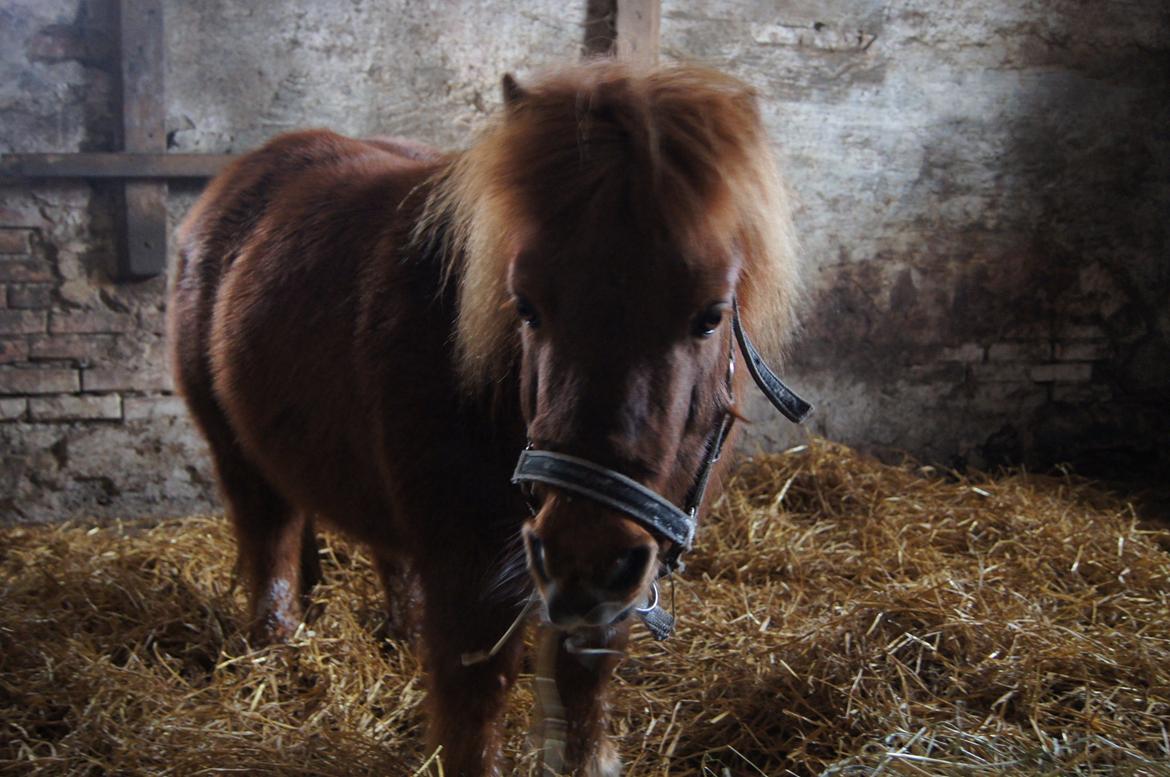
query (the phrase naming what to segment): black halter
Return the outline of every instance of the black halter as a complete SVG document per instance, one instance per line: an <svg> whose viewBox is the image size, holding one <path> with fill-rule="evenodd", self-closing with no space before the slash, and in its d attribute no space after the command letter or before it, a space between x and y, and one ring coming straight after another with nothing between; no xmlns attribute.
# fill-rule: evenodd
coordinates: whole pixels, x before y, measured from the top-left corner
<svg viewBox="0 0 1170 777"><path fill-rule="evenodd" d="M708 439L704 460L682 508L625 475L590 461L570 455L527 448L520 455L511 480L530 492L531 484L539 482L583 496L623 513L659 537L671 540L671 547L663 558L661 575L668 574L679 567L681 554L692 547L698 516L714 465L719 459L734 419L731 413L725 411ZM745 356L749 372L763 393L784 416L796 424L806 420L813 407L789 389L766 364L743 328L737 303L733 303L732 327L734 336ZM673 629L673 617L660 606L655 588L654 602L636 611L657 639L665 639ZM727 379L730 394L735 368L735 349L733 343L729 348Z"/></svg>

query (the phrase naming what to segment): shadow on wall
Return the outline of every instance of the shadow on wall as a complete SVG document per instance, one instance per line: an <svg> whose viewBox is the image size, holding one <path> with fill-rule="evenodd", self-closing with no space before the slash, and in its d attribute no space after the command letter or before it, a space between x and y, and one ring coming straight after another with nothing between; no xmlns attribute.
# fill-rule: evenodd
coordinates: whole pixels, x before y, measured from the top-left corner
<svg viewBox="0 0 1170 777"><path fill-rule="evenodd" d="M1035 414L1024 443L1043 461L1073 460L1083 469L1120 475L1151 468L1167 468L1166 434L1170 433L1170 328L1166 301L1170 296L1168 217L1170 210L1170 145L1164 129L1170 121L1170 73L1165 57L1139 45L1094 46L1081 41L1077 30L1096 21L1066 11L1057 17L1063 27L1053 39L1076 70L1036 96L1016 128L1017 144L1008 160L1022 171L1029 188L1021 194L1035 199L1034 241L1028 253L1033 263L1031 282L1041 293L1055 361L1084 381L1082 389L1051 383L1051 401ZM1038 66L1045 66L1045 48L1038 51Z"/></svg>
<svg viewBox="0 0 1170 777"><path fill-rule="evenodd" d="M1124 22L1086 13L1082 5L1051 3L1051 13L1013 30L994 78L1009 85L992 115L964 117L964 126L936 124L925 142L922 167L907 196L917 209L901 228L908 231L870 261L844 261L831 267L812 309L817 315L798 351L799 367L821 372L848 371L874 401L870 429L881 428L883 411L911 417L908 436L887 435L891 448L910 448L958 466L1024 463L1042 467L1067 461L1083 472L1114 477L1170 470L1170 253L1170 143L1165 128L1170 125L1170 13L1164 11L1155 49L1139 42Z"/></svg>
<svg viewBox="0 0 1170 777"><path fill-rule="evenodd" d="M123 147L120 112L120 21L118 0L82 0L70 22L47 25L29 39L27 52L28 62L50 66L63 63L76 63L81 69L80 79L74 88L80 91L79 99L83 103L80 152L115 152ZM117 271L118 229L113 216L122 211L123 188L120 182L93 180L86 182L92 192L87 209L91 242L80 259L90 280L102 282L113 278ZM76 182L67 181L62 185L71 186Z"/></svg>

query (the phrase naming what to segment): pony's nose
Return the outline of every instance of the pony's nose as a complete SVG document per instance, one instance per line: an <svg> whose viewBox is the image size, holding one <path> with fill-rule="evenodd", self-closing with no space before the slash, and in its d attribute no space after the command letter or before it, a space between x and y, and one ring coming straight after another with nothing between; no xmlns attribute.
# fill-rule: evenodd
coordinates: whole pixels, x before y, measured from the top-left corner
<svg viewBox="0 0 1170 777"><path fill-rule="evenodd" d="M621 617L636 600L648 575L648 569L653 557L653 546L638 545L623 551L605 567L597 578L587 581L578 581L562 586L552 585L546 594L546 603L549 620L554 624L568 627L576 625L605 625Z"/></svg>
<svg viewBox="0 0 1170 777"><path fill-rule="evenodd" d="M593 592L578 588L570 588L556 592L549 597L546 603L549 620L554 624L561 626L572 626L584 621L592 620L591 615L595 615L605 602Z"/></svg>

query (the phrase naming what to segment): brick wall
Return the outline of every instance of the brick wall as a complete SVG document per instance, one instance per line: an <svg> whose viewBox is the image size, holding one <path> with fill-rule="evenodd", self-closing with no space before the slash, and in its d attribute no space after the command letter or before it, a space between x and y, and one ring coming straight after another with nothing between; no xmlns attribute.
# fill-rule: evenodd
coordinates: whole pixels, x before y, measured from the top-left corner
<svg viewBox="0 0 1170 777"><path fill-rule="evenodd" d="M69 282L72 271L66 234L79 224L52 211L47 218L36 209L0 207L0 446L3 452L0 473L0 520L7 522L125 515L127 509L174 515L209 509L215 496L202 444L189 427L181 401L173 394L165 357L160 281L122 288L107 282Z"/></svg>
<svg viewBox="0 0 1170 777"><path fill-rule="evenodd" d="M3 418L8 422L123 421L164 414L181 415L177 402L170 395L172 387L162 356L163 316L110 310L55 310L60 285L44 250L42 237L36 229L0 225L0 281L4 283L0 323L0 395L3 399Z"/></svg>

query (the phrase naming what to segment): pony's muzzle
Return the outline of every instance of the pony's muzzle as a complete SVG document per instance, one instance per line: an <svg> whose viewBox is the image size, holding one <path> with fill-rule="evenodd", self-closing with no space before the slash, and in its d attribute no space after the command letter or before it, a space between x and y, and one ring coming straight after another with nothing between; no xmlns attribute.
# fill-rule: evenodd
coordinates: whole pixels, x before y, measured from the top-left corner
<svg viewBox="0 0 1170 777"><path fill-rule="evenodd" d="M652 539L616 547L602 543L563 541L568 538L554 536L547 542L531 526L526 526L523 533L530 572L542 599L546 618L549 623L565 630L608 625L622 619L646 600L646 589L653 577L652 568L656 562L656 546ZM595 529L604 534L603 526Z"/></svg>

